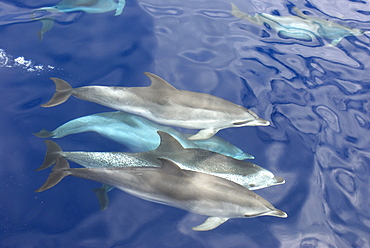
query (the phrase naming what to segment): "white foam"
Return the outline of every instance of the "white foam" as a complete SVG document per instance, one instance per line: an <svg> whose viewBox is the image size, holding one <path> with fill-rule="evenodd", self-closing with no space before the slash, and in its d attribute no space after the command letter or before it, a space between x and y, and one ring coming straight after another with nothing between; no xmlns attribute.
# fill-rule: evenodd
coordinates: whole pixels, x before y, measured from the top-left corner
<svg viewBox="0 0 370 248"><path fill-rule="evenodd" d="M55 68L54 66L50 65L45 66L40 64L35 64L32 60L26 59L22 56L13 59L13 56L10 55L5 52L5 50L0 48L0 67L15 68L20 68L28 72L38 72L46 70L44 69L50 70L54 70Z"/></svg>

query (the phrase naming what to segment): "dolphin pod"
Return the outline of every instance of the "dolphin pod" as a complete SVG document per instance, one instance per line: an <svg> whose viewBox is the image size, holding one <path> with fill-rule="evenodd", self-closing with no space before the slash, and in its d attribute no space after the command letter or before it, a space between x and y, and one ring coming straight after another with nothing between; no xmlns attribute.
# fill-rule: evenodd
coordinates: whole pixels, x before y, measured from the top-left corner
<svg viewBox="0 0 370 248"><path fill-rule="evenodd" d="M317 36L332 40L330 46L336 46L344 37L351 36L359 36L369 32L368 31L347 27L331 21L320 18L308 16L304 14L296 7L292 8L298 16L282 16L272 15L265 13L256 14L252 16L239 10L239 8L231 2L232 8L231 14L241 19L245 19L252 23L260 25L267 24L278 32L284 36L294 38L305 40L313 40L315 36Z"/></svg>
<svg viewBox="0 0 370 248"><path fill-rule="evenodd" d="M212 230L231 218L250 218L264 215L284 218L288 217L286 213L277 209L265 199L240 185L225 179L204 173L186 170L182 170L175 162L164 158L157 158L162 163L161 167L141 167L117 168L111 167L89 168L77 168L71 169L67 161L62 158L58 158L52 171L44 184L35 192L40 192L48 189L59 183L64 177L70 175L111 185L121 190L138 197L146 200L171 206L198 214L209 216L203 224L192 228L194 231L205 231Z"/></svg>
<svg viewBox="0 0 370 248"><path fill-rule="evenodd" d="M112 11L116 9L115 16L116 16L121 14L126 3L125 0L118 0L118 3L114 0L64 0L54 6L50 7L43 7L36 10L33 14L33 19L42 21L42 27L38 34L40 40L43 40L43 35L53 27L54 23L54 19L50 17L42 18L37 18L36 15L37 13L42 11L55 12L68 12L83 11L87 13L103 13Z"/></svg>
<svg viewBox="0 0 370 248"><path fill-rule="evenodd" d="M253 156L245 153L242 150L223 139L215 136L205 140L193 140L191 141L187 139L188 134L184 134L170 127L157 124L142 117L119 111L115 112L106 112L77 118L62 125L50 132L44 129L34 135L43 138L60 138L72 134L91 131L97 132L104 137L108 138L124 145L132 151L135 152L147 151L156 149L160 143L160 138L156 131L162 131L168 133L179 141L184 148L199 148L209 150L242 160L255 158Z"/></svg>
<svg viewBox="0 0 370 248"><path fill-rule="evenodd" d="M83 100L93 102L118 110L141 116L160 124L186 128L191 129L202 129L196 134L187 138L191 140L198 140L210 138L220 130L226 128L232 127L255 126L268 126L270 122L260 118L252 111L241 106L215 96L204 93L200 93L182 90L177 89L161 78L151 73L146 72L145 74L151 81L151 85L147 87L118 87L96 86L88 86L76 88L72 88L68 83L61 79L57 78L50 78L54 81L56 88L56 92L53 96L50 101L40 106L45 107L52 107L60 104L66 101L72 95Z"/></svg>
<svg viewBox="0 0 370 248"><path fill-rule="evenodd" d="M56 162L58 158L63 158L77 163L87 168L128 167L154 167L152 166L161 167L158 157L169 159L173 161L182 169L197 171L221 177L237 183L249 189L254 190L285 183L284 178L276 177L269 171L252 163L245 161L237 160L227 156L206 150L193 148L184 149L178 141L170 135L164 132L157 132L161 138L160 144L157 149L151 151L138 153L110 152L65 152L54 142L47 140L45 142L48 148L43 163L38 170L42 170L51 166ZM112 189L105 185L100 189L96 189L95 192L99 200L101 210L106 209L109 202L107 192Z"/></svg>

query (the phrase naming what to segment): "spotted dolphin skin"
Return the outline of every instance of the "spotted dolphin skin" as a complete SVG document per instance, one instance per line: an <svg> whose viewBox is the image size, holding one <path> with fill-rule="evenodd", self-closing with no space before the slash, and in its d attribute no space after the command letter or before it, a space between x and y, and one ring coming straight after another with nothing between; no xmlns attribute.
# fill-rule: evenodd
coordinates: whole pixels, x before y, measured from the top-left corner
<svg viewBox="0 0 370 248"><path fill-rule="evenodd" d="M145 75L149 77L151 81L151 85L147 87L118 87L96 86L88 86L76 88L72 88L68 83L61 79L55 78L51 78L54 82L56 86L56 92L49 102L40 106L46 107L50 107L58 105L64 102L72 95L80 99L97 103L118 110L141 116L157 123L167 125L193 129L201 129L198 133L189 137L192 140L198 140L210 138L220 130L226 128L232 127L253 126L266 126L270 124L269 122L260 118L252 111L241 106L212 95L176 89L164 80L156 75L146 72Z"/></svg>
<svg viewBox="0 0 370 248"><path fill-rule="evenodd" d="M370 32L354 28L347 27L331 21L320 18L308 16L304 14L296 7L292 8L298 16L278 16L265 13L256 14L252 16L239 10L239 8L231 2L232 8L231 14L241 19L244 19L259 25L267 24L278 32L284 36L304 40L313 40L317 36L332 40L330 46L336 46L344 37L351 36L358 36Z"/></svg>
<svg viewBox="0 0 370 248"><path fill-rule="evenodd" d="M115 16L116 16L121 14L126 3L125 0L64 0L54 6L50 7L44 7L37 10L33 13L33 19L42 21L42 29L37 33L41 41L44 34L52 28L54 24L54 19L49 17L47 18L37 18L36 14L41 11L56 12L68 12L83 11L87 13L103 13L112 11L116 9Z"/></svg>
<svg viewBox="0 0 370 248"><path fill-rule="evenodd" d="M221 177L237 183L249 189L254 190L285 183L284 179L279 177L275 177L273 173L255 164L245 161L234 159L230 157L207 150L192 148L184 149L178 141L170 135L164 132L158 132L161 138L161 142L158 148L152 151L137 153L111 152L64 152L55 142L48 140L45 141L48 148L43 163L38 170L46 169L54 164L58 158L64 158L79 164L87 168L116 167L134 167L139 166L144 167L161 166L160 162L157 158L161 157L173 161L183 169L201 172ZM95 190L100 202L101 209L104 210L108 204L106 194L109 188L104 186L99 190Z"/></svg>
<svg viewBox="0 0 370 248"><path fill-rule="evenodd" d="M74 119L62 125L50 132L46 130L42 130L34 135L43 138L60 138L67 135L91 131L96 132L103 136L119 143L123 144L133 152L142 152L156 149L160 143L160 137L156 131L161 131L166 132L178 140L184 148L199 148L209 150L242 160L247 159L253 159L253 156L245 153L240 149L225 140L215 136L205 140L195 140L191 141L187 139L187 135L181 133L170 127L157 124L142 117L119 111L114 112L108 112L90 115Z"/></svg>
<svg viewBox="0 0 370 248"><path fill-rule="evenodd" d="M70 175L111 185L121 190L138 197L149 201L175 207L198 214L209 216L203 224L192 228L194 231L206 231L214 229L231 218L249 218L261 216L272 216L286 218L287 214L282 211L277 209L270 203L260 196L245 188L240 185L225 179L199 172L190 171L181 169L177 164L170 160L162 158L157 159L162 163L161 167L100 168L77 168L71 169L67 161L62 158L58 158L52 172L42 187L35 191L40 192L48 189L56 185L66 176Z"/></svg>

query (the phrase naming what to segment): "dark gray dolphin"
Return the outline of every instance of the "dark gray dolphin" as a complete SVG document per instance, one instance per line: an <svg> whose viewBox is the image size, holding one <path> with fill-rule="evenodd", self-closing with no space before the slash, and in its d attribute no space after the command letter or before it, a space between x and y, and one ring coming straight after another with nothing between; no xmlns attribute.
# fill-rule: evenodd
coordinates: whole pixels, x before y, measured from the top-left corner
<svg viewBox="0 0 370 248"><path fill-rule="evenodd" d="M191 140L206 139L211 137L222 129L231 127L254 126L266 126L270 124L269 122L260 118L252 111L241 106L220 98L207 94L176 89L164 80L156 75L146 72L145 75L149 77L151 81L151 85L147 87L118 87L96 86L88 86L76 88L72 88L68 83L61 79L55 78L51 78L54 82L56 86L56 92L50 101L40 106L45 107L52 107L60 104L64 102L72 95L80 99L97 103L118 110L141 116L157 123L167 125L193 129L201 129L198 133L190 137Z"/></svg>
<svg viewBox="0 0 370 248"><path fill-rule="evenodd" d="M42 29L38 33L40 40L42 39L44 34L52 28L54 24L54 19L50 17L44 18L37 18L36 14L41 11L56 12L68 12L83 11L87 13L103 13L111 11L116 10L115 16L119 15L121 14L126 3L125 0L118 0L118 2L115 0L64 0L54 6L50 7L44 7L36 10L33 14L33 19L42 21Z"/></svg>
<svg viewBox="0 0 370 248"><path fill-rule="evenodd" d="M285 36L305 40L313 40L315 36L317 36L332 40L330 46L336 46L344 37L351 36L358 36L370 32L354 28L347 27L331 21L316 17L308 16L304 14L296 7L292 8L298 16L280 16L264 13L256 14L252 16L239 10L239 8L231 2L232 8L231 14L241 19L245 19L252 23L262 25L266 23L273 29Z"/></svg>
<svg viewBox="0 0 370 248"><path fill-rule="evenodd" d="M42 187L35 191L40 192L48 189L56 185L66 176L70 175L111 185L121 190L138 197L146 200L179 208L193 213L210 216L204 223L192 229L196 231L203 231L212 230L231 218L249 218L267 215L284 218L288 217L286 213L277 209L265 199L240 185L225 179L199 172L185 170L181 170L175 162L160 157L159 160L162 164L160 168L150 167L114 168L110 167L96 168L79 168L71 169L67 161L62 158L58 158L52 172Z"/></svg>
<svg viewBox="0 0 370 248"><path fill-rule="evenodd" d="M88 168L95 167L144 167L161 166L160 160L156 159L160 157L166 158L175 162L183 169L201 172L221 177L237 183L249 189L254 190L285 183L284 179L279 177L275 177L273 173L255 164L245 161L239 160L207 150L192 148L184 149L178 141L170 135L164 132L158 132L161 138L161 142L157 149L150 151L138 153L110 152L64 152L55 142L48 140L44 140L48 148L43 163L38 170L42 170L51 166L56 162L58 158L65 158ZM99 190L94 190L97 194L102 211L108 206L107 197L101 197L108 191L106 186Z"/></svg>

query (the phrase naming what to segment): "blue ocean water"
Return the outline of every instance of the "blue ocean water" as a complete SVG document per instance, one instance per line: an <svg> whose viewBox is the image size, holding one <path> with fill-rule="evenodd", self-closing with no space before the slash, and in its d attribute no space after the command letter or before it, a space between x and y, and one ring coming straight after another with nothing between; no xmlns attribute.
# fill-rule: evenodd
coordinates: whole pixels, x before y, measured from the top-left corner
<svg viewBox="0 0 370 248"><path fill-rule="evenodd" d="M1 75L0 106L0 161L0 247L305 247L370 247L370 222L369 179L370 175L369 100L369 39L367 35L345 38L335 47L326 46L329 42L320 38L308 41L283 37L267 26L258 26L230 15L230 2L223 0L184 1L172 0L128 0L123 13L116 17L113 12L94 14L79 12L58 14L53 28L39 41L37 34L42 24L29 18L35 8L55 5L59 1L1 0L0 5L0 71ZM52 108L43 108L39 105L47 102L55 91L50 77L61 77L75 87L90 85L125 86L148 86L150 81L142 74L146 71L157 74L179 89L208 93L231 101L253 110L261 117L272 122L269 127L245 127L222 130L217 135L255 156L255 163L286 179L287 183L255 191L276 207L288 213L288 218L262 217L247 219L231 219L216 229L208 232L194 232L190 228L203 222L206 217L142 200L117 190L110 191L110 207L102 213L91 189L99 187L98 183L73 177L66 178L54 188L41 193L33 192L44 183L49 171L34 172L42 162L46 150L43 140L31 135L43 128L51 130L68 121L81 116L113 110L102 106L72 98L63 104ZM368 30L370 5L364 1L272 1L266 0L254 1L234 0L242 12L291 15L290 9L294 5L313 16L330 19L340 24ZM127 151L126 147L104 138L95 133L82 133L56 140L63 149L73 151Z"/></svg>

